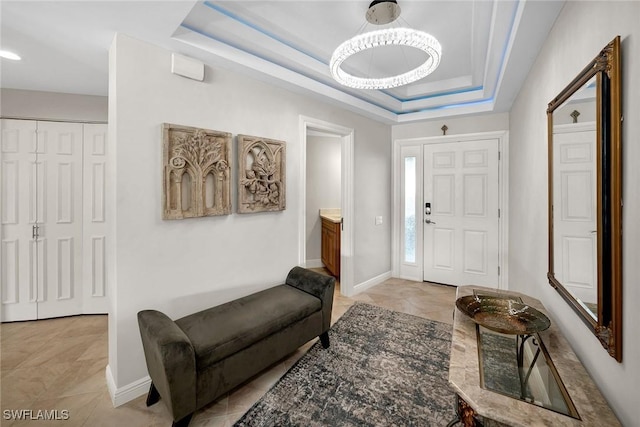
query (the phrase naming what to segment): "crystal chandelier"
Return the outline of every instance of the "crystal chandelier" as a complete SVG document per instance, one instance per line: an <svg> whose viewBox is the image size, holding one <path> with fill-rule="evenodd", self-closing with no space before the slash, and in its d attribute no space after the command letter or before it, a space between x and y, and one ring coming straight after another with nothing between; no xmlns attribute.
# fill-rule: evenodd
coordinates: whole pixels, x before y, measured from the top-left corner
<svg viewBox="0 0 640 427"><path fill-rule="evenodd" d="M405 85L421 79L433 72L439 66L441 54L441 46L436 38L425 32L407 28L389 28L360 34L344 42L334 51L330 63L330 70L333 78L340 84L357 89L386 89ZM428 57L421 65L405 73L381 78L358 77L348 73L342 68L342 64L350 57L361 51L375 48L382 46L405 46L415 48L427 53ZM378 25L386 24L395 21L400 13L400 9L395 0L375 0L370 5L366 15L367 22Z"/></svg>

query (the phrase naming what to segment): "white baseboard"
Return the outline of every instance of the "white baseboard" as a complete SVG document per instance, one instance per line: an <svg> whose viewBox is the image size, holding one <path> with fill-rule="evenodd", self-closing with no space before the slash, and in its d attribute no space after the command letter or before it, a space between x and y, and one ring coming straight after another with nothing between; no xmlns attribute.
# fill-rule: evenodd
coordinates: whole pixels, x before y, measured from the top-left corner
<svg viewBox="0 0 640 427"><path fill-rule="evenodd" d="M354 294L357 294L376 285L377 285L392 277L391 271L389 271L384 273L366 281L361 283L354 286Z"/></svg>
<svg viewBox="0 0 640 427"><path fill-rule="evenodd" d="M107 365L105 374L108 388L112 403L115 408L148 393L151 382L150 376L146 376L123 387L117 388L109 365Z"/></svg>
<svg viewBox="0 0 640 427"><path fill-rule="evenodd" d="M308 259L310 260L306 260L304 266L306 268L322 268L325 266L324 265L321 260L322 259Z"/></svg>

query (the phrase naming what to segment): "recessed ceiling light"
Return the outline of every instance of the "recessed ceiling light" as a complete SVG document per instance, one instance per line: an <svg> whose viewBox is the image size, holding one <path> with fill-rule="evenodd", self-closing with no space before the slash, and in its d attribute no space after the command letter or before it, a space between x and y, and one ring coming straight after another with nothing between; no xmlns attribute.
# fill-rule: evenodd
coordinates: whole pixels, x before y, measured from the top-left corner
<svg viewBox="0 0 640 427"><path fill-rule="evenodd" d="M21 57L18 55L12 52L4 50L0 50L0 57L12 60L21 60Z"/></svg>

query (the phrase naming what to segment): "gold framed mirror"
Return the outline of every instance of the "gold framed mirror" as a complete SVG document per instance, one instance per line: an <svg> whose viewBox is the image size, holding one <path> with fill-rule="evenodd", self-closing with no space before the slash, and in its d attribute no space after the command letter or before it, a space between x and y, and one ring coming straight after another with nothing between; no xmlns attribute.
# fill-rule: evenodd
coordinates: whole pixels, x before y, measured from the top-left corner
<svg viewBox="0 0 640 427"><path fill-rule="evenodd" d="M548 105L547 113L548 121L549 265L548 280L592 331L609 354L620 362L622 358L622 228L621 100L620 37L616 36Z"/></svg>

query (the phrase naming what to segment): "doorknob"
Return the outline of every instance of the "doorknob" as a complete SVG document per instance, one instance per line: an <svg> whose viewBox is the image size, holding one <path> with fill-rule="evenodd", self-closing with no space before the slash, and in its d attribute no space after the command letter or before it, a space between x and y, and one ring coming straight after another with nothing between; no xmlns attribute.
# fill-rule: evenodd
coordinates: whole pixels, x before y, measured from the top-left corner
<svg viewBox="0 0 640 427"><path fill-rule="evenodd" d="M424 221L428 224L436 224L435 222L430 220L431 219L427 219Z"/></svg>

